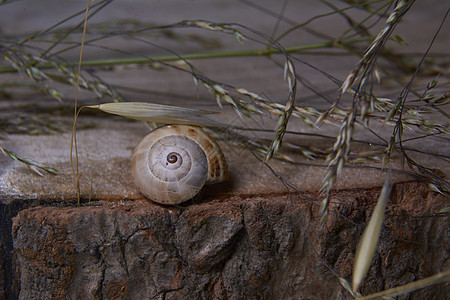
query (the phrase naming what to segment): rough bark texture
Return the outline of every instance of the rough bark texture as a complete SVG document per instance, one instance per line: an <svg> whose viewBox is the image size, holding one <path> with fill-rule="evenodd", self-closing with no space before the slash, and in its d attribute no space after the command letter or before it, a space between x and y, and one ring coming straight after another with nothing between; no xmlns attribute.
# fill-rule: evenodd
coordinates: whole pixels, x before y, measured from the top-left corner
<svg viewBox="0 0 450 300"><path fill-rule="evenodd" d="M350 280L356 244L379 194L379 189L366 190L350 190L338 192L333 196L334 212L324 226L320 226L317 206L297 195L278 195L246 198L238 197L216 200L209 200L180 207L167 207L141 201L130 201L114 203L98 202L79 207L38 206L22 210L13 220L13 238L18 267L14 275L20 299L273 299L336 299L349 297L335 277L318 258L313 249L340 275ZM432 213L446 201L436 193L429 193L420 183L397 184L388 208L385 226L370 272L362 288L364 295L432 275L448 268L448 217L417 217ZM449 286L444 284L428 288L411 294L412 299L444 299L450 292Z"/></svg>

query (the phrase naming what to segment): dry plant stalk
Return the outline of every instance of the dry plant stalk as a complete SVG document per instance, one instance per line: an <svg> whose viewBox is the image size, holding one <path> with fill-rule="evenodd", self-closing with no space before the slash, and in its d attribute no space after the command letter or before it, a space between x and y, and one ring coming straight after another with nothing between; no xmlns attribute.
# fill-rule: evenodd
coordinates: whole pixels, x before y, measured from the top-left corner
<svg viewBox="0 0 450 300"><path fill-rule="evenodd" d="M77 144L76 133L76 120L79 112L78 109L78 89L81 70L81 65L83 54L83 50L85 38L86 33L87 25L88 14L90 6L90 0L88 0L85 15L84 21L82 38L81 42L79 59L78 70L76 77L75 91L74 108L74 121L72 134L72 138L70 146L70 158L74 180L78 204L80 204L80 197L81 193L80 188L80 179L81 175L79 171L79 165ZM73 162L72 154L73 148L75 152L75 162Z"/></svg>
<svg viewBox="0 0 450 300"><path fill-rule="evenodd" d="M363 120L367 125L368 116L374 106L373 102L366 101L367 98L374 99L367 96L366 87L370 76L373 72L378 58L383 47L396 26L415 1L413 0L402 0L397 2L396 6L386 21L386 26L382 29L374 40L364 53L364 55L357 65L349 74L341 87L341 95L348 91L352 91L353 97L352 108L347 114L341 125L340 131L332 150L327 159L329 166L328 172L324 179L321 191L326 194L321 205L322 222L325 222L328 212L328 208L331 190L344 166L348 161L358 109L361 109L361 113ZM327 117L330 112L338 105L339 98L328 111L324 112L318 120L320 122ZM352 88L356 81L360 76L361 78L355 91Z"/></svg>
<svg viewBox="0 0 450 300"><path fill-rule="evenodd" d="M441 283L448 283L450 280L450 270L446 270L446 271L415 281L409 283L404 285L393 288L377 293L365 296L359 297L356 299L362 300L387 299L398 296L405 295L416 290L424 288L433 285Z"/></svg>

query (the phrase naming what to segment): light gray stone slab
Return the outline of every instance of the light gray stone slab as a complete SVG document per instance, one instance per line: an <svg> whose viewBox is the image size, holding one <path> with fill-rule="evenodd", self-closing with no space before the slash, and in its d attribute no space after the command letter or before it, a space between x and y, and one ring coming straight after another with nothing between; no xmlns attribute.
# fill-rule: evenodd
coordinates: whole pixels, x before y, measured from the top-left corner
<svg viewBox="0 0 450 300"><path fill-rule="evenodd" d="M77 135L81 192L83 198L115 200L143 198L131 181L129 162L131 151L148 130L144 125L116 119L103 119L102 115L88 116L81 114L80 121L89 120L93 128L80 130ZM0 155L0 199L75 199L75 192L70 157L70 126L66 126L59 132L51 135L35 136L7 134L0 141L2 146L24 157L59 169L60 175L39 177L23 165ZM210 94L200 86L195 86L190 75L169 69L153 70L139 68L128 70L119 68L116 72L104 71L97 72L106 82L145 90L145 93L123 91L128 99L210 109L220 111L219 119L227 123L270 129L275 127L276 118L267 116L243 122L230 109L220 110ZM245 24L262 32L270 32L277 20L236 1L178 1L174 2L142 1L116 1L91 21L98 22L120 17L165 24L187 19L204 19ZM191 62L202 72L213 79L251 90L281 103L285 103L288 89L281 70L270 61L262 57L211 59ZM282 193L287 191L284 185L260 162L248 151L222 144L230 166L231 182L206 189L205 194L224 195ZM0 25L4 32L11 35L26 33L38 26L43 28L85 6L81 1L70 1L63 6L51 1L45 6L31 1L18 1L2 7ZM418 3L411 10L407 18L398 26L398 31L409 44L403 48L393 43L388 44L401 50L423 52L440 22L439 18L432 18L443 4L439 1L433 1L433 14L424 9L428 4ZM55 118L68 124L73 120L69 113L55 116L56 111L71 111L73 88L60 87L66 97L61 107L57 102L25 91L22 98L0 102L0 114L14 116L18 113L32 113L34 109L49 119ZM269 164L280 176L304 190L316 192L320 189L326 170L323 160L309 161L294 155L301 164L295 165L273 160ZM368 162L361 166L353 166L344 170L336 184L336 189L355 188L368 188L382 185L384 178L378 162ZM342 80L358 61L355 57L304 56L304 59ZM327 9L315 1L289 2L285 16L300 23ZM412 149L446 156L449 152L447 139L437 137L408 142L406 146ZM338 88L321 75L298 63L298 73L332 100L336 94L325 91ZM219 40L221 44L217 51L261 48L261 45L247 41L241 45L233 37L202 31L202 36ZM411 152L410 156L427 166L448 173L448 165L442 157ZM297 105L308 105L323 109L330 106L300 84ZM312 129L293 119L288 128L296 132L323 134L333 136L338 133L338 127L328 126ZM330 17L330 22L311 22L314 29L330 33L340 32L345 24L339 16ZM302 145L310 145L323 149L331 146L333 141L300 136L286 136L286 140ZM354 137L368 143L354 145L357 150L373 150L378 139L364 130L358 129ZM316 42L317 38L302 32L289 35L282 41L284 46ZM188 43L175 44L163 39L157 41L181 54L200 51L199 45ZM135 44L125 45L129 51L142 55L156 55L167 54L158 49ZM371 123L373 131L388 140L392 128ZM437 52L447 50L445 30L432 48ZM98 49L85 48L85 58L98 58L101 53ZM395 96L400 90L399 86L380 86L386 93ZM415 178L401 173L394 173L394 181L407 181ZM275 10L280 7L276 2L264 1L261 5ZM395 157L392 166L399 170L403 168L401 158ZM81 93L82 103L93 103L90 95ZM273 138L273 133L258 134L268 139ZM68 53L68 58L76 59L78 52ZM434 119L441 122L448 122L437 114ZM419 136L420 132L411 133L405 132L409 137ZM16 78L11 75L2 75L2 79ZM287 28L287 24L282 24L279 32ZM420 26L420 30L411 30L411 26ZM427 81L423 81L419 87L426 86ZM21 23L13 22L20 17ZM439 78L443 82L449 78Z"/></svg>

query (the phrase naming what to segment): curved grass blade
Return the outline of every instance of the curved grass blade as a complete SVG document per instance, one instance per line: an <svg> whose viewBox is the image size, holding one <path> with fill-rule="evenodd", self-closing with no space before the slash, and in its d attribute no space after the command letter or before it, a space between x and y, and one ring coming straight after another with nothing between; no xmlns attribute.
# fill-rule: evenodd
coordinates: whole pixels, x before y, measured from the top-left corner
<svg viewBox="0 0 450 300"><path fill-rule="evenodd" d="M208 127L223 127L227 125L215 121L202 116L208 114L214 114L214 112L196 109L165 105L151 103L135 102L122 102L118 103L107 103L86 107L98 109L108 113L122 116L127 118L151 122L167 124L177 124L194 125Z"/></svg>
<svg viewBox="0 0 450 300"><path fill-rule="evenodd" d="M391 171L389 170L383 187L374 211L368 224L363 234L357 249L355 257L355 262L353 272L353 291L356 292L359 286L366 275L373 257L378 241L384 219L385 208L391 192L392 186L390 179L390 175Z"/></svg>

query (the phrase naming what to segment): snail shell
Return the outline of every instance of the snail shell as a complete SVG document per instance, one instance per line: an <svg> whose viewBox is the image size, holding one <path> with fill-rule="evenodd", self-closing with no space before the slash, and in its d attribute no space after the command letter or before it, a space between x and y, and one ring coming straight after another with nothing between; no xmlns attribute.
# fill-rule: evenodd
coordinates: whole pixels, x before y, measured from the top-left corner
<svg viewBox="0 0 450 300"><path fill-rule="evenodd" d="M210 184L222 182L229 179L228 171L225 156L217 143L199 127L187 125L171 125L157 128L143 138L134 151L131 158L131 165L133 180L143 194L154 202L165 204L177 204L189 200L199 193L204 184Z"/></svg>

